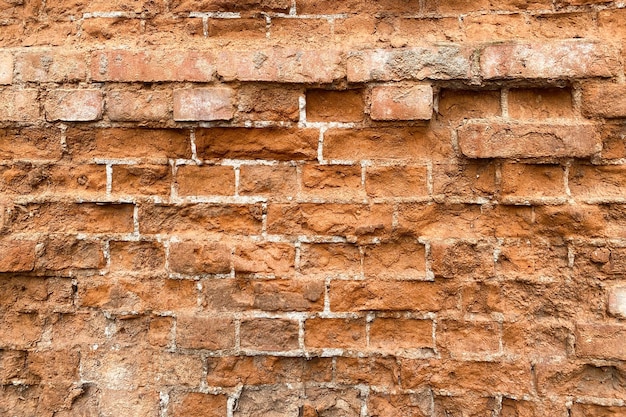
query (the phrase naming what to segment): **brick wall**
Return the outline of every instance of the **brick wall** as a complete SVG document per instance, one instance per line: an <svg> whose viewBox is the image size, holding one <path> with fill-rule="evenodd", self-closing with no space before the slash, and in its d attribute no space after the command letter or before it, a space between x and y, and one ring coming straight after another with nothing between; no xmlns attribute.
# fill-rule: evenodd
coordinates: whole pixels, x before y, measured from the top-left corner
<svg viewBox="0 0 626 417"><path fill-rule="evenodd" d="M623 3L599 0L239 0L131 0L0 0L0 415L14 417L239 417L256 416L289 417L602 417L626 415L626 83L625 70L626 10Z"/></svg>

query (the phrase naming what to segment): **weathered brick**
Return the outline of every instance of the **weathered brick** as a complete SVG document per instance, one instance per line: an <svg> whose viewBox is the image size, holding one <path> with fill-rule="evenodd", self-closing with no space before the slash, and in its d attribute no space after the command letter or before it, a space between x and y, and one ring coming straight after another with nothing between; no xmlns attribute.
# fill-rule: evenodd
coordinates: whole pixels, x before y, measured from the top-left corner
<svg viewBox="0 0 626 417"><path fill-rule="evenodd" d="M482 50L480 58L481 66L481 75L486 79L513 79L517 78L536 79L565 79L593 77L612 77L617 73L619 66L617 53L611 46L587 40L566 40L541 43L528 43L530 42L496 44L487 46Z"/></svg>
<svg viewBox="0 0 626 417"><path fill-rule="evenodd" d="M274 40L287 41L291 44L306 45L311 45L306 43L307 39L311 39L311 34L315 34L315 38L321 42L325 42L331 40L332 28L332 24L327 18L321 17L310 17L303 19L288 17L272 17L271 26L269 32L269 37Z"/></svg>
<svg viewBox="0 0 626 417"><path fill-rule="evenodd" d="M114 165L112 171L112 177L111 192L116 194L127 195L131 194L136 195L164 195L166 196L170 194L172 177L171 172L171 167L168 165Z"/></svg>
<svg viewBox="0 0 626 417"><path fill-rule="evenodd" d="M24 122L37 120L39 117L38 90L34 89L2 89L0 92L0 121Z"/></svg>
<svg viewBox="0 0 626 417"><path fill-rule="evenodd" d="M347 63L347 78L349 82L386 81L417 80L432 79L440 80L459 79L470 79L471 49L456 45L452 45L395 49L382 49L354 52L350 52Z"/></svg>
<svg viewBox="0 0 626 417"><path fill-rule="evenodd" d="M119 415L123 415L129 417L139 417L149 415L155 415L159 413L159 392L154 389L144 387L133 390L127 390L103 389L101 394L98 397L98 406L94 408L104 416L111 417Z"/></svg>
<svg viewBox="0 0 626 417"><path fill-rule="evenodd" d="M296 254L295 249L292 245L288 244L265 242L261 243L257 242L243 242L236 245L234 256L234 270L236 275L245 275L266 274L279 277L293 275Z"/></svg>
<svg viewBox="0 0 626 417"><path fill-rule="evenodd" d="M235 111L234 102L234 90L227 87L212 87L208 88L200 88L182 89L174 90L173 95L173 116L175 121L203 121L226 120L232 119Z"/></svg>
<svg viewBox="0 0 626 417"><path fill-rule="evenodd" d="M107 50L94 53L91 63L91 77L95 81L143 82L176 81L210 82L215 78L216 68L216 57L214 53L209 51L180 50L176 51L148 50L123 50Z"/></svg>
<svg viewBox="0 0 626 417"><path fill-rule="evenodd" d="M72 281L65 278L49 278L13 275L14 276L4 276L0 284L0 289L5 295L3 305L0 311L33 312L58 312L60 313L72 311Z"/></svg>
<svg viewBox="0 0 626 417"><path fill-rule="evenodd" d="M285 85L275 86L261 84L259 85L246 83L240 87L238 100L238 115L244 119L253 120L282 120L297 121L299 118L299 97L304 93L302 87Z"/></svg>
<svg viewBox="0 0 626 417"><path fill-rule="evenodd" d="M49 93L45 104L46 118L49 121L55 121L59 120L66 121L93 121L101 118L103 110L103 95L101 90L88 90L54 90Z"/></svg>
<svg viewBox="0 0 626 417"><path fill-rule="evenodd" d="M626 15L626 10L618 8L619 9L607 8L609 9L598 11L597 23L599 31L601 37L614 36L622 39L626 32L626 30L622 24L623 20Z"/></svg>
<svg viewBox="0 0 626 417"><path fill-rule="evenodd" d="M253 51L221 51L217 57L218 74L226 81L238 80L243 81L280 82L293 83L330 83L345 77L345 72L342 66L342 58L340 51L329 49L313 50L280 49L264 49Z"/></svg>
<svg viewBox="0 0 626 417"><path fill-rule="evenodd" d="M608 310L611 315L622 318L626 318L626 287L615 287L610 290L609 295Z"/></svg>
<svg viewBox="0 0 626 417"><path fill-rule="evenodd" d="M394 24L395 30L390 39L392 43L397 45L410 44L417 39L430 43L441 42L459 42L465 37L460 27L458 18L449 16L445 17L434 16L420 17L411 16L409 17L396 19Z"/></svg>
<svg viewBox="0 0 626 417"><path fill-rule="evenodd" d="M323 155L325 159L338 160L397 160L418 161L441 160L452 155L452 147L449 132L417 127L399 127L395 128L361 129L330 129L325 133Z"/></svg>
<svg viewBox="0 0 626 417"><path fill-rule="evenodd" d="M576 326L576 351L578 356L589 357L593 357L603 359L609 359L626 360L626 344L623 343L626 336L626 327L618 325L602 324L580 324Z"/></svg>
<svg viewBox="0 0 626 417"><path fill-rule="evenodd" d="M42 159L55 160L60 159L62 150L61 147L61 134L60 130L49 128L6 128L0 130L0 159L5 160L21 159L25 156L32 160Z"/></svg>
<svg viewBox="0 0 626 417"><path fill-rule="evenodd" d="M247 0L239 1L234 3L227 0L176 0L172 2L172 9L177 12L193 12L197 11L208 12L218 12L222 11L226 12L237 11L269 11L284 12L288 11L292 3L288 0Z"/></svg>
<svg viewBox="0 0 626 417"><path fill-rule="evenodd" d="M104 158L147 158L163 160L170 158L191 158L189 131L184 129L150 129L118 128L90 129L70 128L67 132L67 144L69 152L74 158L81 159Z"/></svg>
<svg viewBox="0 0 626 417"><path fill-rule="evenodd" d="M595 17L592 14L584 12L573 12L571 13L549 13L534 15L530 20L531 31L539 38L546 38L553 39L592 38L597 36L597 27L594 21Z"/></svg>
<svg viewBox="0 0 626 417"><path fill-rule="evenodd" d="M312 318L305 321L305 346L310 349L322 348L364 349L366 344L365 323L365 319L342 319Z"/></svg>
<svg viewBox="0 0 626 417"><path fill-rule="evenodd" d="M431 261L431 267L435 277L439 277L452 279L465 278L476 276L483 278L493 277L495 274L495 267L493 259L494 247L492 243L482 241L474 242L459 240L450 241L436 241L431 243L430 253Z"/></svg>
<svg viewBox="0 0 626 417"><path fill-rule="evenodd" d="M287 165L273 165L269 166L259 165L241 165L240 172L239 195L257 195L265 197L271 200L283 200L295 197L298 188L297 171L295 166Z"/></svg>
<svg viewBox="0 0 626 417"><path fill-rule="evenodd" d="M606 165L608 166L576 164L570 167L569 174L569 186L573 196L576 198L604 199L611 198L619 198L623 196L623 188L626 184L624 178L625 167L620 165Z"/></svg>
<svg viewBox="0 0 626 417"><path fill-rule="evenodd" d="M177 168L176 179L176 183L178 187L178 194L182 196L224 195L234 195L235 191L235 172L233 167L217 165L204 165L200 166L188 165L182 165Z"/></svg>
<svg viewBox="0 0 626 417"><path fill-rule="evenodd" d="M526 22L526 16L521 13L515 13L513 14L481 14L473 16L468 16L463 19L463 24L467 38L476 41L489 42L514 39L529 38L531 28Z"/></svg>
<svg viewBox="0 0 626 417"><path fill-rule="evenodd" d="M198 316L182 316L177 318L177 324L176 337L177 345L183 348L198 349L208 349L215 350L233 348L235 341L235 328L232 320L224 318L214 318Z"/></svg>
<svg viewBox="0 0 626 417"><path fill-rule="evenodd" d="M242 321L240 330L241 338L241 347L244 349L266 351L286 351L298 349L299 345L298 339L299 329L299 325L296 321L276 319L255 319L251 320Z"/></svg>
<svg viewBox="0 0 626 417"><path fill-rule="evenodd" d="M307 164L302 167L301 175L302 181L302 194L307 197L322 198L334 200L356 200L364 198L364 191L361 185L361 167L357 165L317 165Z"/></svg>
<svg viewBox="0 0 626 417"><path fill-rule="evenodd" d="M434 416L441 417L452 415L461 415L465 414L470 416L489 415L496 414L499 407L497 399L489 396L483 397L479 397L475 395L468 394L464 395L436 395L433 402Z"/></svg>
<svg viewBox="0 0 626 417"><path fill-rule="evenodd" d="M51 239L45 242L44 248L38 254L36 262L36 268L42 270L53 271L89 269L97 269L105 267L105 261L101 242L96 241L78 240L71 238L67 239Z"/></svg>
<svg viewBox="0 0 626 417"><path fill-rule="evenodd" d="M3 239L0 243L0 272L23 272L33 270L35 263L35 248L37 242L25 240L21 241Z"/></svg>
<svg viewBox="0 0 626 417"><path fill-rule="evenodd" d="M502 337L503 351L507 354L512 354L518 357L526 357L539 359L542 358L566 358L569 351L569 346L573 338L573 333L568 327L561 325L539 324L535 324L525 320L520 320L516 322L503 324Z"/></svg>
<svg viewBox="0 0 626 417"><path fill-rule="evenodd" d="M519 201L523 202L532 201L546 197L560 197L565 198L565 190L564 171L563 167L556 165L537 165L510 163L506 163L502 166L501 177L501 190L503 199L507 201Z"/></svg>
<svg viewBox="0 0 626 417"><path fill-rule="evenodd" d="M220 417L226 414L228 397L223 394L210 394L191 392L180 392L171 397L169 405L170 415L174 417Z"/></svg>
<svg viewBox="0 0 626 417"><path fill-rule="evenodd" d="M574 117L572 94L570 89L564 88L551 88L547 89L513 89L508 92L508 111L510 117L518 119L535 119L558 118L570 118Z"/></svg>
<svg viewBox="0 0 626 417"><path fill-rule="evenodd" d="M366 178L365 185L368 196L376 198L403 197L409 198L414 197L424 197L428 196L428 188L427 183L428 177L427 167L423 166L417 166L394 165L390 166L368 166L366 170Z"/></svg>
<svg viewBox="0 0 626 417"><path fill-rule="evenodd" d="M501 412L502 417L538 417L544 415L549 415L557 417L563 417L568 416L569 413L565 404L561 402L543 398L538 401L522 400L514 400L510 398L503 398L502 403L502 408Z"/></svg>
<svg viewBox="0 0 626 417"><path fill-rule="evenodd" d="M8 52L0 52L0 85L4 85L11 84L13 80L14 64L14 59L12 54Z"/></svg>
<svg viewBox="0 0 626 417"><path fill-rule="evenodd" d="M424 245L413 238L400 238L373 245L368 245L363 248L363 268L365 276L371 278L392 278L423 279L425 276L425 249Z"/></svg>
<svg viewBox="0 0 626 417"><path fill-rule="evenodd" d="M450 361L435 371L430 379L433 388L458 391L467 390L485 395L495 392L514 394L520 395L529 394L531 390L531 366L519 363L507 363L472 361ZM403 381L405 376L403 367ZM486 415L479 412L477 415Z"/></svg>
<svg viewBox="0 0 626 417"><path fill-rule="evenodd" d="M115 121L135 121L139 122L150 121L164 121L169 119L171 113L170 100L170 93L166 91L152 90L127 91L122 90L107 91L106 108L106 112L110 120Z"/></svg>
<svg viewBox="0 0 626 417"><path fill-rule="evenodd" d="M139 212L140 232L150 234L194 234L201 230L211 233L220 233L224 232L246 234L260 234L262 227L262 208L258 205L220 205L203 203L201 204L189 204L180 206L174 205L141 205Z"/></svg>
<svg viewBox="0 0 626 417"><path fill-rule="evenodd" d="M479 90L475 91L469 90L462 90L444 89L440 92L437 112L438 116L445 120L452 122L457 122L466 119L486 118L500 115L501 111L500 99L501 95L499 91Z"/></svg>
<svg viewBox="0 0 626 417"><path fill-rule="evenodd" d="M332 388L330 389L318 387L305 387L305 400L302 409L305 416L313 416L317 414L326 414L328 415L339 414L346 417L359 417L361 414L362 401L360 391L355 388Z"/></svg>
<svg viewBox="0 0 626 417"><path fill-rule="evenodd" d="M304 275L319 274L326 274L356 276L361 274L361 257L358 246L351 244L321 244L306 244L301 246L300 253L300 270Z"/></svg>
<svg viewBox="0 0 626 417"><path fill-rule="evenodd" d="M196 145L199 158L207 159L215 158L238 159L263 159L286 160L313 160L317 158L317 152L319 133L316 129L307 129L303 130L279 128L213 128L209 129L197 129L196 134Z"/></svg>
<svg viewBox="0 0 626 417"><path fill-rule="evenodd" d="M43 332L44 324L43 317L36 313L24 312L26 313L7 313L0 311L0 317L5 325L0 333L0 348L5 349L23 349L32 348L40 339Z"/></svg>
<svg viewBox="0 0 626 417"><path fill-rule="evenodd" d="M496 192L496 165L491 161L463 161L463 164L437 164L433 166L433 192L437 197L450 198L463 198L473 200L484 198L493 198Z"/></svg>
<svg viewBox="0 0 626 417"><path fill-rule="evenodd" d="M186 274L198 274L211 273L215 274L224 273L229 273L231 269L231 250L226 244L220 243L200 243L188 241L190 242L179 242L170 244L170 259L169 263L171 271Z"/></svg>
<svg viewBox="0 0 626 417"><path fill-rule="evenodd" d="M626 86L614 84L592 84L583 88L582 103L582 109L584 114L590 116L595 116L609 118L621 118L626 117L626 101L623 94L626 94Z"/></svg>
<svg viewBox="0 0 626 417"><path fill-rule="evenodd" d="M542 239L526 240L507 239L502 242L496 263L496 269L497 273L510 278L514 277L518 277L525 280L536 279L543 277L561 278L565 276L569 273L568 262L568 251L566 245L562 242L558 240L552 241Z"/></svg>
<svg viewBox="0 0 626 417"><path fill-rule="evenodd" d="M368 398L367 407L372 416L380 417L400 413L400 415L414 417L425 417L431 415L433 400L432 393L426 391L418 393L399 394L375 393L371 393Z"/></svg>
<svg viewBox="0 0 626 417"><path fill-rule="evenodd" d="M365 105L363 94L363 90L317 90L308 90L306 94L306 116L308 121L319 122L355 122L362 121L364 117Z"/></svg>
<svg viewBox="0 0 626 417"><path fill-rule="evenodd" d="M431 120L433 109L433 91L431 85L416 85L410 87L386 86L374 87L372 91L370 115L373 120Z"/></svg>
<svg viewBox="0 0 626 417"><path fill-rule="evenodd" d="M109 244L110 260L110 267L112 271L139 271L143 272L150 271L163 271L165 264L165 252L163 246L159 242L142 241L134 242L112 241Z"/></svg>
<svg viewBox="0 0 626 417"><path fill-rule="evenodd" d="M461 127L458 131L458 138L461 151L465 156L472 158L508 158L577 157L582 158L592 156L601 150L600 138L594 125L588 124L571 125L549 124L530 124L472 123Z"/></svg>
<svg viewBox="0 0 626 417"><path fill-rule="evenodd" d="M392 356L384 357L369 356L365 357L337 357L335 369L337 383L349 385L356 384L368 384L380 386L396 387L400 385L400 371L398 361Z"/></svg>
<svg viewBox="0 0 626 417"><path fill-rule="evenodd" d="M91 197L104 194L106 190L106 169L104 165L36 165L28 163L18 163L13 165L0 167L0 189L7 194L17 193L23 195L51 195L55 194Z"/></svg>
<svg viewBox="0 0 626 417"><path fill-rule="evenodd" d="M267 220L268 232L294 235L305 234L355 236L374 236L388 234L391 230L391 224L392 218L391 207L384 205L340 204L322 204L306 203L304 204L273 204L268 207Z"/></svg>
<svg viewBox="0 0 626 417"><path fill-rule="evenodd" d="M437 322L437 347L451 356L457 358L463 358L467 355L476 354L481 355L497 354L500 350L501 330L498 323L492 322L473 322L446 320L442 320Z"/></svg>
<svg viewBox="0 0 626 417"><path fill-rule="evenodd" d="M429 320L390 318L377 318L370 324L370 348L374 349L378 351L397 352L406 349L433 348L433 322Z"/></svg>
<svg viewBox="0 0 626 417"><path fill-rule="evenodd" d="M573 404L571 411L571 417L613 417L621 415L626 412L626 407L620 406L605 406L589 404Z"/></svg>
<svg viewBox="0 0 626 417"><path fill-rule="evenodd" d="M451 287L446 287L438 283L410 281L388 281L376 280L354 281L332 280L330 287L330 305L331 311L373 311L377 310L384 311L437 311L447 308L452 303L456 303L455 289Z"/></svg>
<svg viewBox="0 0 626 417"><path fill-rule="evenodd" d="M74 52L58 49L45 49L47 50L22 52L16 55L15 66L16 78L21 81L28 82L68 82L85 81L87 77L89 55L84 52Z"/></svg>
<svg viewBox="0 0 626 417"><path fill-rule="evenodd" d="M583 396L612 399L623 399L626 389L621 382L626 374L626 370L623 365L618 362L599 364L570 361L565 363L540 363L536 365L537 385L539 394L544 395L549 392L554 394Z"/></svg>

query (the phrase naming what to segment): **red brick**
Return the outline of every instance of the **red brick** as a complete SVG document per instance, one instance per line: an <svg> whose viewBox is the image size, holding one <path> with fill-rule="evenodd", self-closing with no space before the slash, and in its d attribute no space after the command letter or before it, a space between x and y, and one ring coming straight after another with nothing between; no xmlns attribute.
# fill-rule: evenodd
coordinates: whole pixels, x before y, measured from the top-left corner
<svg viewBox="0 0 626 417"><path fill-rule="evenodd" d="M0 121L24 122L37 120L39 116L38 91L35 89L23 89L19 90L13 89L3 89L0 93Z"/></svg>
<svg viewBox="0 0 626 417"><path fill-rule="evenodd" d="M552 88L548 89L513 89L508 92L508 111L510 117L518 119L535 119L558 118L570 118L574 117L572 93L570 89L564 88Z"/></svg>
<svg viewBox="0 0 626 417"><path fill-rule="evenodd" d="M150 30L142 30L142 22L146 24L146 29L150 28L152 20L143 21L139 19L126 17L119 17L115 18L107 17L92 17L82 21L81 27L82 31L80 37L84 41L97 43L103 45L108 42L118 42L125 38L137 37L140 33L147 37Z"/></svg>
<svg viewBox="0 0 626 417"><path fill-rule="evenodd" d="M626 360L626 345L624 341L626 337L626 327L618 325L602 324L580 324L576 326L576 351L578 356L589 357L593 357L603 359L609 359Z"/></svg>
<svg viewBox="0 0 626 417"><path fill-rule="evenodd" d="M156 90L155 91L145 90L136 91L116 90L107 92L107 114L110 120L115 121L135 121L139 122L150 121L165 121L170 118L171 112L170 103L171 97L169 92Z"/></svg>
<svg viewBox="0 0 626 417"><path fill-rule="evenodd" d="M538 417L548 415L558 417L564 417L568 416L568 411L566 405L557 401L542 398L540 401L520 400L515 400L508 398L503 398L501 416L504 417Z"/></svg>
<svg viewBox="0 0 626 417"><path fill-rule="evenodd" d="M388 81L435 79L445 80L454 79L470 79L471 50L454 45L422 47L396 49L381 49L350 52L347 63L347 78L349 82Z"/></svg>
<svg viewBox="0 0 626 417"><path fill-rule="evenodd" d="M133 231L133 216L134 206L130 204L121 204L109 203L105 204L87 203L59 203L30 204L23 206L23 210L14 213L7 225L15 232L49 232L59 233L63 232L70 233L82 232L89 233L128 233Z"/></svg>
<svg viewBox="0 0 626 417"><path fill-rule="evenodd" d="M626 318L626 285L621 287L616 287L611 289L609 293L608 312L612 315L616 317L622 318Z"/></svg>
<svg viewBox="0 0 626 417"><path fill-rule="evenodd" d="M321 198L335 200L356 200L364 198L364 191L361 185L361 167L357 165L315 165L307 164L302 166L302 186L301 190L303 194L308 197Z"/></svg>
<svg viewBox="0 0 626 417"><path fill-rule="evenodd" d="M0 318L5 324L0 335L0 348L5 349L24 349L33 347L40 340L44 327L44 322L42 317L35 313L6 313L0 310Z"/></svg>
<svg viewBox="0 0 626 417"><path fill-rule="evenodd" d="M582 103L582 109L584 114L590 116L597 116L607 118L622 118L626 117L626 100L624 96L626 93L626 86L614 84L592 84L583 88Z"/></svg>
<svg viewBox="0 0 626 417"><path fill-rule="evenodd" d="M195 235L201 230L211 233L219 233L260 234L262 227L262 210L260 205L228 205L202 204L190 204L182 206L168 205L161 205L141 206L139 212L140 232L150 234L188 234Z"/></svg>
<svg viewBox="0 0 626 417"><path fill-rule="evenodd" d="M410 87L382 86L372 88L372 102L370 111L370 115L373 120L430 120L432 116L433 106L433 93L431 85L417 85Z"/></svg>
<svg viewBox="0 0 626 417"><path fill-rule="evenodd" d="M247 120L262 120L295 121L299 120L299 97L304 94L303 87L291 86L283 84L279 86L266 85L244 84L239 88L238 107L238 116Z"/></svg>
<svg viewBox="0 0 626 417"><path fill-rule="evenodd" d="M483 278L493 277L495 274L494 257L494 247L493 243L481 241L475 242L460 240L452 241L437 241L431 242L430 254L431 260L431 267L435 277L439 277L451 279L468 278L476 276Z"/></svg>
<svg viewBox="0 0 626 417"><path fill-rule="evenodd" d="M144 129L120 128L88 129L70 128L67 132L67 144L70 154L77 159L108 158L147 158L163 160L167 158L191 158L189 131L184 129Z"/></svg>
<svg viewBox="0 0 626 417"><path fill-rule="evenodd" d="M308 90L306 94L306 113L307 121L319 122L355 122L362 121L364 117L365 105L363 94L363 90Z"/></svg>
<svg viewBox="0 0 626 417"><path fill-rule="evenodd" d="M383 242L379 244L365 246L363 249L363 264L364 276L371 278L390 278L423 279L426 273L425 260L425 249L423 244L418 242L415 238L399 238L392 240Z"/></svg>
<svg viewBox="0 0 626 417"><path fill-rule="evenodd" d="M165 264L165 252L163 246L159 242L141 241L136 242L112 241L109 244L110 258L110 267L112 271L139 271L143 272L152 271L163 271Z"/></svg>
<svg viewBox="0 0 626 417"><path fill-rule="evenodd" d="M434 348L433 335L433 322L430 320L406 319L398 318L377 318L371 323L370 332L370 347L378 351L397 352L405 349Z"/></svg>
<svg viewBox="0 0 626 417"><path fill-rule="evenodd" d="M106 193L106 169L104 165L36 165L28 163L18 163L13 165L0 167L0 189L7 194L15 193L23 195L35 195L70 194L75 196L92 197Z"/></svg>
<svg viewBox="0 0 626 417"><path fill-rule="evenodd" d="M472 16L468 16L463 19L463 24L467 38L473 41L490 42L523 38L528 39L530 34L530 28L526 21L526 15L519 13L514 14L483 14Z"/></svg>
<svg viewBox="0 0 626 417"><path fill-rule="evenodd" d="M410 417L428 417L432 408L432 395L427 391L424 392L402 394L370 393L367 404L368 410L373 417L379 417L391 415L400 415Z"/></svg>
<svg viewBox="0 0 626 417"><path fill-rule="evenodd" d="M481 397L469 394L461 395L447 395L438 395L434 396L433 407L435 416L440 417L454 415L464 415L472 416L495 415L499 408L498 399L487 396Z"/></svg>
<svg viewBox="0 0 626 417"><path fill-rule="evenodd" d="M0 272L23 272L33 270L35 263L35 252L36 242L24 240L25 241L8 240L4 239L0 242Z"/></svg>
<svg viewBox="0 0 626 417"><path fill-rule="evenodd" d="M215 350L233 348L235 341L235 330L233 321L231 319L219 318L213 318L197 316L183 316L177 318L177 325L176 334L177 346L182 348Z"/></svg>
<svg viewBox="0 0 626 417"><path fill-rule="evenodd" d="M562 79L596 77L612 77L617 73L619 66L617 53L609 46L596 42L584 40L567 40L542 43L508 43L487 46L482 50L480 59L481 65L481 75L486 79L508 79L515 78L538 79Z"/></svg>
<svg viewBox="0 0 626 417"><path fill-rule="evenodd" d="M198 156L203 159L221 158L232 159L264 159L287 160L313 160L317 158L319 132L314 129L301 130L280 128L212 128L210 129L197 129L196 134L196 144Z"/></svg>
<svg viewBox="0 0 626 417"><path fill-rule="evenodd" d="M174 104L173 111L173 116L175 121L199 121L232 120L234 113L234 90L226 87L212 87L208 88L204 88L182 89L174 90L173 95Z"/></svg>
<svg viewBox="0 0 626 417"><path fill-rule="evenodd" d="M269 166L259 165L242 165L240 168L240 174L239 195L257 195L265 197L271 200L284 200L295 197L298 188L297 171L295 166L287 165L273 165Z"/></svg>
<svg viewBox="0 0 626 417"><path fill-rule="evenodd" d="M588 124L571 125L549 124L528 124L472 123L461 127L458 131L458 138L461 151L465 156L472 158L497 158L588 157L598 153L601 149L600 137L594 125Z"/></svg>
<svg viewBox="0 0 626 417"><path fill-rule="evenodd" d="M520 320L516 322L503 324L503 349L505 354L511 354L517 357L528 357L532 359L543 360L546 358L566 358L568 354L570 344L573 339L573 335L571 329L562 325L538 324L525 320Z"/></svg>
<svg viewBox="0 0 626 417"><path fill-rule="evenodd" d="M462 392L466 390L487 395L497 392L518 395L531 394L531 368L528 364L469 361L448 361L445 366L435 370L430 380L433 388L458 391ZM477 415L490 415L486 413L478 413ZM402 375L404 381L404 368Z"/></svg>
<svg viewBox="0 0 626 417"><path fill-rule="evenodd" d="M423 17L419 17L409 16L411 17L397 19L394 23L395 31L391 36L392 45L410 44L418 40L430 43L441 42L457 42L462 40L464 36L459 24L459 18L450 16L446 17L433 16Z"/></svg>
<svg viewBox="0 0 626 417"><path fill-rule="evenodd" d="M311 43L307 44L307 40L311 40L313 33L317 41L324 42L331 40L332 24L329 19L322 17L310 17L302 19L289 17L273 17L271 21L271 25L269 33L271 39L289 42L290 45L296 44L305 46Z"/></svg>
<svg viewBox="0 0 626 417"><path fill-rule="evenodd" d="M256 351L286 351L298 349L299 345L298 338L299 330L299 326L298 322L288 320L274 319L255 319L242 321L240 330L241 338L241 348Z"/></svg>
<svg viewBox="0 0 626 417"><path fill-rule="evenodd" d="M29 51L16 54L15 68L18 79L24 82L68 82L85 81L87 77L87 72L88 68L87 63L89 55L83 52L70 52L66 50L52 49L48 49L34 52Z"/></svg>
<svg viewBox="0 0 626 417"><path fill-rule="evenodd" d="M367 236L387 234L391 231L391 225L392 215L390 206L382 205L342 204L308 204L276 204L268 206L267 221L268 232L293 235L306 234L351 236Z"/></svg>
<svg viewBox="0 0 626 417"><path fill-rule="evenodd" d="M6 128L0 130L0 159L7 160L19 159L28 156L28 159L35 160L40 159L57 160L61 158L61 134L60 130L49 128Z"/></svg>
<svg viewBox="0 0 626 417"><path fill-rule="evenodd" d="M502 166L501 179L501 190L503 199L516 202L524 202L536 200L545 197L560 197L565 198L565 192L564 171L563 167L556 165L535 165L510 163L506 163Z"/></svg>
<svg viewBox="0 0 626 417"><path fill-rule="evenodd" d="M171 172L171 167L168 165L113 165L112 176L112 193L126 195L159 195L166 196L170 194L172 177Z"/></svg>
<svg viewBox="0 0 626 417"><path fill-rule="evenodd" d="M611 399L623 399L626 392L626 388L621 382L626 371L623 365L618 362L606 363L594 363L569 361L551 364L539 362L535 367L537 378L538 393L543 396L547 393L561 395L571 395L581 397L591 397Z"/></svg>
<svg viewBox="0 0 626 417"><path fill-rule="evenodd" d="M530 22L532 32L539 38L561 39L572 38L592 38L597 36L597 26L595 22L596 17L592 14L585 12L574 12L570 13L551 13L541 14L531 17Z"/></svg>
<svg viewBox="0 0 626 417"><path fill-rule="evenodd" d="M171 81L184 81L207 82L211 81L215 78L216 68L216 58L214 52L187 50L170 51L150 50L105 50L94 54L91 63L91 77L95 81L146 82Z"/></svg>
<svg viewBox="0 0 626 417"><path fill-rule="evenodd" d="M13 79L14 65L14 59L12 54L8 52L2 52L0 55L0 85L12 84Z"/></svg>
<svg viewBox="0 0 626 417"><path fill-rule="evenodd" d="M253 51L223 51L218 54L217 62L219 76L226 81L254 81L300 83L330 83L345 77L345 71L341 65L342 59L340 52L332 49L310 50L280 49L265 49Z"/></svg>
<svg viewBox="0 0 626 417"><path fill-rule="evenodd" d="M306 275L319 274L323 275L326 274L355 276L359 276L361 272L361 257L358 246L351 244L331 244L320 243L318 244L302 244L300 251L300 272Z"/></svg>
<svg viewBox="0 0 626 417"><path fill-rule="evenodd" d="M228 397L223 394L208 394L192 392L188 393L181 392L176 394L170 398L170 411L168 415L175 417L221 417L226 414Z"/></svg>
<svg viewBox="0 0 626 417"><path fill-rule="evenodd" d="M176 178L176 182L178 186L178 194L182 196L224 195L234 195L235 191L235 172L233 168L229 166L211 165L193 166L195 165L182 165L177 168Z"/></svg>
<svg viewBox="0 0 626 417"><path fill-rule="evenodd" d="M371 311L377 310L384 311L437 311L447 308L452 303L456 303L455 289L451 287L447 288L438 283L410 281L389 281L375 280L355 281L333 280L330 286L330 305L331 311Z"/></svg>
<svg viewBox="0 0 626 417"><path fill-rule="evenodd" d="M508 278L519 278L523 280L536 279L543 277L563 278L569 273L568 262L568 250L565 244L558 240L552 242L548 240L541 239L527 240L508 240L503 240L496 263L496 269L497 273Z"/></svg>
<svg viewBox="0 0 626 417"><path fill-rule="evenodd" d="M398 13L406 13L415 14L417 7L413 3L401 0L384 0L374 3L351 0L339 3L331 0L301 0L297 5L297 14L334 14L347 13L374 14L378 12Z"/></svg>
<svg viewBox="0 0 626 417"><path fill-rule="evenodd" d="M103 110L103 93L99 90L54 90L49 93L45 104L46 118L49 121L55 121L59 120L66 121L93 121L101 118Z"/></svg>
<svg viewBox="0 0 626 417"><path fill-rule="evenodd" d="M479 90L481 91L444 89L440 92L437 112L438 116L445 120L453 122L458 122L464 119L486 118L501 115L500 91Z"/></svg>
<svg viewBox="0 0 626 417"><path fill-rule="evenodd" d="M425 197L429 195L427 184L428 177L427 167L423 166L416 166L395 165L391 166L367 166L365 186L368 196L376 198L401 197L411 198L412 197Z"/></svg>
<svg viewBox="0 0 626 417"><path fill-rule="evenodd" d="M273 276L280 277L292 275L294 271L295 257L295 249L292 245L288 244L265 242L243 242L236 245L234 256L234 269L236 275L244 275L267 274Z"/></svg>
<svg viewBox="0 0 626 417"><path fill-rule="evenodd" d="M430 128L414 127L399 127L397 128L360 129L330 129L325 133L323 155L325 159L338 160L388 160L421 161L440 160L452 156L452 147L449 133Z"/></svg>
<svg viewBox="0 0 626 417"><path fill-rule="evenodd" d="M94 269L99 269L105 267L105 261L101 242L96 241L76 240L71 238L69 239L51 239L45 242L43 250L39 252L36 262L37 269L57 271L67 270Z"/></svg>
<svg viewBox="0 0 626 417"><path fill-rule="evenodd" d="M305 346L310 349L322 348L364 349L366 344L365 325L365 319L344 319L312 318L305 321Z"/></svg>
<svg viewBox="0 0 626 417"><path fill-rule="evenodd" d="M60 15L64 16L69 15L75 15L79 18L83 13L94 12L102 12L117 11L141 13L142 12L149 12L153 13L162 9L159 2L152 2L144 0L139 0L123 1L117 0L113 1L99 0L92 1L78 0L65 1L57 0L52 0L46 3L46 12L50 15L55 16Z"/></svg>
<svg viewBox="0 0 626 417"><path fill-rule="evenodd" d="M496 192L496 164L491 161L463 161L463 164L437 164L433 166L433 193L439 198L463 198L472 200L492 198Z"/></svg>
<svg viewBox="0 0 626 417"><path fill-rule="evenodd" d="M222 243L209 243L182 242L178 243L171 243L170 250L170 269L174 272L186 274L196 274L211 273L215 274L224 273L229 273L231 269L231 249L226 245Z"/></svg>

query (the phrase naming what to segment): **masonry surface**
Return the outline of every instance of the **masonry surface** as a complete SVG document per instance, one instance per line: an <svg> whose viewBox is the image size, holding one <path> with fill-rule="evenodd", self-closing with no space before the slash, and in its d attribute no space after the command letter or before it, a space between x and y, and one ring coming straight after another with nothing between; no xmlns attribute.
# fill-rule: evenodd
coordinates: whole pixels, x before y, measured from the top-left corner
<svg viewBox="0 0 626 417"><path fill-rule="evenodd" d="M626 11L622 2L587 0L293 0L95 0L0 0L0 416L15 417L398 417L626 417Z"/></svg>

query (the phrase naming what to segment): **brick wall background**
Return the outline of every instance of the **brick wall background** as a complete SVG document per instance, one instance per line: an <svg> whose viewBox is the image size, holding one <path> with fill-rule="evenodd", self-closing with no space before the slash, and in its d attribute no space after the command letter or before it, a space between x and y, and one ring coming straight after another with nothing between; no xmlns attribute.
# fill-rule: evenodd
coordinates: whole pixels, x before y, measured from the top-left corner
<svg viewBox="0 0 626 417"><path fill-rule="evenodd" d="M622 2L590 0L238 0L0 0L0 415L11 417L248 417L411 417L625 417L626 411L626 89L624 67L626 11Z"/></svg>

